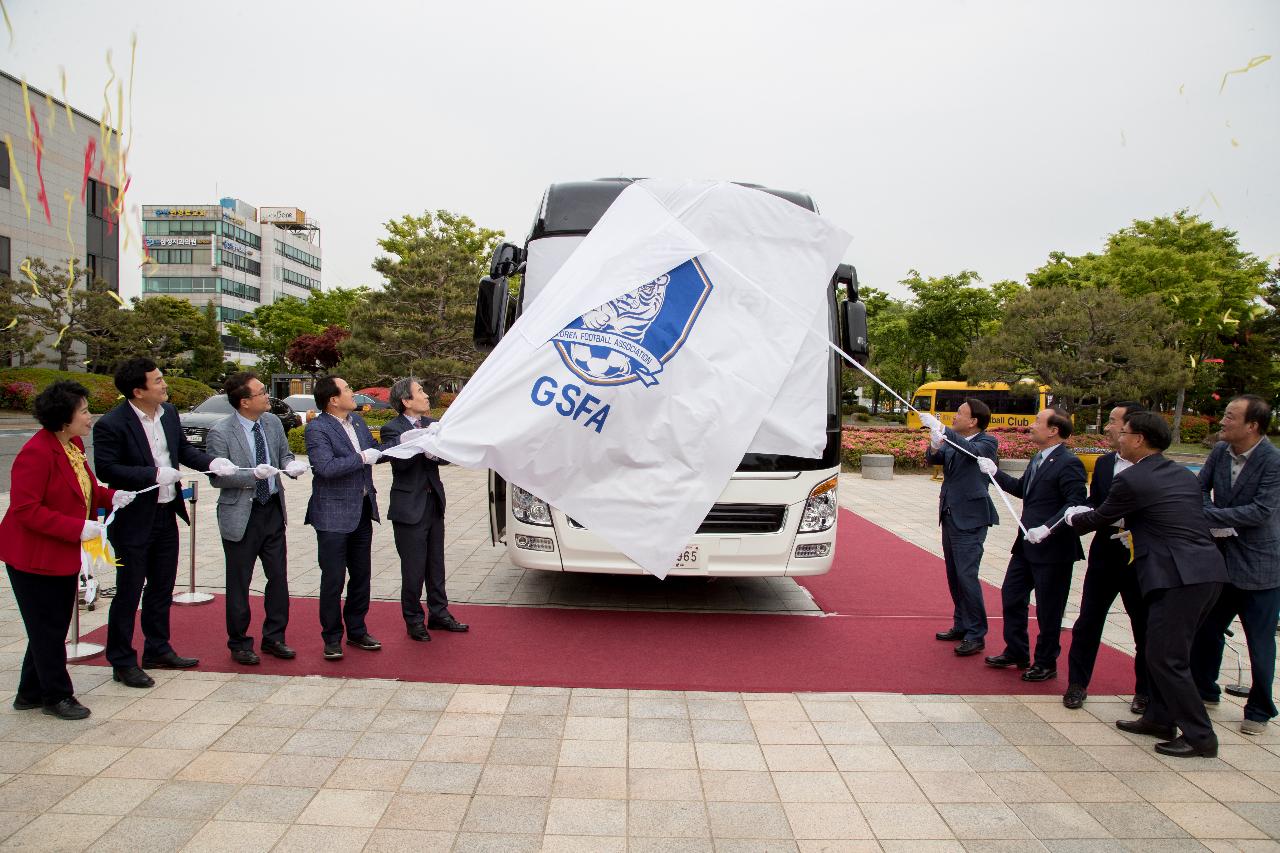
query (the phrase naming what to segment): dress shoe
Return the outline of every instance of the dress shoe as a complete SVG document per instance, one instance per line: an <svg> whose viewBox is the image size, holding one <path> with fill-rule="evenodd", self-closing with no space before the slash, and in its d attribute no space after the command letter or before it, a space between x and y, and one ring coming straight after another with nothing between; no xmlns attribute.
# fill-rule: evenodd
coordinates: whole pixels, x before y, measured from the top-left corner
<svg viewBox="0 0 1280 853"><path fill-rule="evenodd" d="M374 651L382 649L381 643L375 639L371 634L366 634L360 637L348 637L347 644L367 651Z"/></svg>
<svg viewBox="0 0 1280 853"><path fill-rule="evenodd" d="M200 661L196 658L187 658L178 655L171 651L153 658L142 657L142 669L183 669L196 666Z"/></svg>
<svg viewBox="0 0 1280 853"><path fill-rule="evenodd" d="M1160 742L1155 744L1155 751L1161 754L1176 757L1195 757L1216 758L1218 753L1218 745L1216 740L1210 744L1198 747L1187 742L1184 736L1180 736L1167 742Z"/></svg>
<svg viewBox="0 0 1280 853"><path fill-rule="evenodd" d="M343 658L343 652L341 646L335 642L331 644L325 644L323 652L323 656L325 660L339 660Z"/></svg>
<svg viewBox="0 0 1280 853"><path fill-rule="evenodd" d="M1149 697L1140 694L1136 694L1130 704L1130 712L1134 714L1141 715L1145 713L1149 704Z"/></svg>
<svg viewBox="0 0 1280 853"><path fill-rule="evenodd" d="M1021 680L1029 682L1039 682L1048 680L1056 677L1057 673L1056 669L1038 664L1034 664L1021 675Z"/></svg>
<svg viewBox="0 0 1280 853"><path fill-rule="evenodd" d="M976 654L985 648L985 644L983 640L964 640L955 647L954 652L957 656L970 656Z"/></svg>
<svg viewBox="0 0 1280 853"><path fill-rule="evenodd" d="M1150 722L1144 719L1116 721L1116 728L1129 733L1157 737L1172 741L1177 736L1175 727L1162 725Z"/></svg>
<svg viewBox="0 0 1280 853"><path fill-rule="evenodd" d="M985 657L984 660L987 665L997 668L1005 668L1016 667L1019 669L1027 669L1030 665L1030 660L1020 660L1003 653L999 655Z"/></svg>
<svg viewBox="0 0 1280 853"><path fill-rule="evenodd" d="M1087 696L1086 689L1080 685L1071 683L1063 697L1063 705L1069 709L1078 709L1082 707Z"/></svg>
<svg viewBox="0 0 1280 853"><path fill-rule="evenodd" d="M421 642L429 642L431 638L427 628L422 624L415 624L406 626L407 634L410 639Z"/></svg>
<svg viewBox="0 0 1280 853"><path fill-rule="evenodd" d="M68 697L56 703L43 705L42 710L44 714L57 717L66 720L83 720L91 715L90 709L81 704L73 697Z"/></svg>
<svg viewBox="0 0 1280 853"><path fill-rule="evenodd" d="M957 628L951 628L949 630L935 633L935 638L940 641L956 641L963 640L964 636L964 631Z"/></svg>
<svg viewBox="0 0 1280 853"><path fill-rule="evenodd" d="M1220 697L1215 696L1211 698L1201 696L1202 700L1205 705L1210 706L1216 706L1220 704Z"/></svg>
<svg viewBox="0 0 1280 853"><path fill-rule="evenodd" d="M470 627L466 624L458 622L451 614L444 617L433 619L428 619L427 624L428 628L434 630L442 630L452 632L468 632Z"/></svg>
<svg viewBox="0 0 1280 853"><path fill-rule="evenodd" d="M15 696L12 706L14 710L19 711L35 709L42 707L43 703L40 699L32 700L19 696Z"/></svg>
<svg viewBox="0 0 1280 853"><path fill-rule="evenodd" d="M243 665L256 665L260 663L260 657L251 649L236 649L231 651L231 657L237 663Z"/></svg>
<svg viewBox="0 0 1280 853"><path fill-rule="evenodd" d="M288 660L296 657L296 651L282 642L263 640L260 645L262 653L271 655L278 658Z"/></svg>
<svg viewBox="0 0 1280 853"><path fill-rule="evenodd" d="M1255 736L1266 733L1268 726L1268 721L1258 721L1245 718L1240 725L1240 730L1243 734Z"/></svg>
<svg viewBox="0 0 1280 853"><path fill-rule="evenodd" d="M122 683L126 686L136 688L149 688L155 685L155 681L140 668L136 666L127 667L113 667L113 680Z"/></svg>

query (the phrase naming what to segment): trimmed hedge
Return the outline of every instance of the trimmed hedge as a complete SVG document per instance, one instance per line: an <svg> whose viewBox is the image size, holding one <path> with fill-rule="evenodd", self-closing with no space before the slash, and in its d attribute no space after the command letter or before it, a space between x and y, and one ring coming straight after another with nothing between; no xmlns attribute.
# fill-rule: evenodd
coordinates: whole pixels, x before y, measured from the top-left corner
<svg viewBox="0 0 1280 853"><path fill-rule="evenodd" d="M0 372L0 407L15 408L30 412L35 397L49 385L60 380L72 380L84 385L89 391L89 406L92 413L103 413L114 407L121 399L111 376L40 368L2 368ZM204 383L181 377L165 377L170 393L169 401L180 410L185 410L203 401L216 392ZM30 386L32 390L28 392L21 386Z"/></svg>
<svg viewBox="0 0 1280 853"><path fill-rule="evenodd" d="M862 454L887 454L895 457L895 467L902 469L924 469L930 467L924 458L928 448L928 431L893 427L885 428L846 428L842 435L842 461L852 467L859 467ZM990 434L996 437L999 444L998 456L1003 459L1030 459L1039 449L1030 439L1029 428L991 429ZM1101 439L1098 435L1072 435L1066 443L1068 447L1076 451L1093 449Z"/></svg>

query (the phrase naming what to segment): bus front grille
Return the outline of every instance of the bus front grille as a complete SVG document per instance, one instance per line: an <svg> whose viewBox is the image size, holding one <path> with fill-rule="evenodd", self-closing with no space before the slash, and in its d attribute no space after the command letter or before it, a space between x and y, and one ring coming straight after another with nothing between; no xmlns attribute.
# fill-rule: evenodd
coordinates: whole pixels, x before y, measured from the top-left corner
<svg viewBox="0 0 1280 853"><path fill-rule="evenodd" d="M730 534L775 533L781 530L785 521L786 505L751 504L741 503L716 503L711 509L697 530L697 534ZM569 518L570 525L578 529L586 529L577 519Z"/></svg>

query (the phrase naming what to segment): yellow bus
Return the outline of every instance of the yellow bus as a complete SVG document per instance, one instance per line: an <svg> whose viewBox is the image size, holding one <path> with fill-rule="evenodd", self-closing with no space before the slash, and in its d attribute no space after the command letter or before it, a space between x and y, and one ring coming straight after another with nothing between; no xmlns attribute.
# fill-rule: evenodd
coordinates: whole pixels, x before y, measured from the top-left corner
<svg viewBox="0 0 1280 853"><path fill-rule="evenodd" d="M1031 426L1039 411L1047 406L1049 385L1039 386L1038 393L1014 392L1007 383L987 383L971 385L961 381L938 381L924 384L914 392L912 406L919 411L934 413L945 425L950 425L954 414L967 397L974 397L986 403L991 409L990 427ZM922 426L915 412L908 412L906 424L909 428L918 429Z"/></svg>

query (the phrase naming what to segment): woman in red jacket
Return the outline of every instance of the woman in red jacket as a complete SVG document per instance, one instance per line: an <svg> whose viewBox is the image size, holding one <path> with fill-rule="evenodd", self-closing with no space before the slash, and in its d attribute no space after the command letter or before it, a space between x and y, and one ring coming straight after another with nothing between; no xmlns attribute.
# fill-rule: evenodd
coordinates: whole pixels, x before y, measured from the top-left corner
<svg viewBox="0 0 1280 853"><path fill-rule="evenodd" d="M47 387L36 399L34 409L42 428L21 448L12 465L10 507L0 523L0 560L4 560L29 641L13 706L17 711L41 707L46 714L74 721L88 717L91 711L76 700L66 664L65 638L76 605L82 542L100 536L104 526L92 519L98 510L122 506L132 501L135 493L108 489L97 483L84 455L83 437L91 431L86 387L73 381L59 381Z"/></svg>

